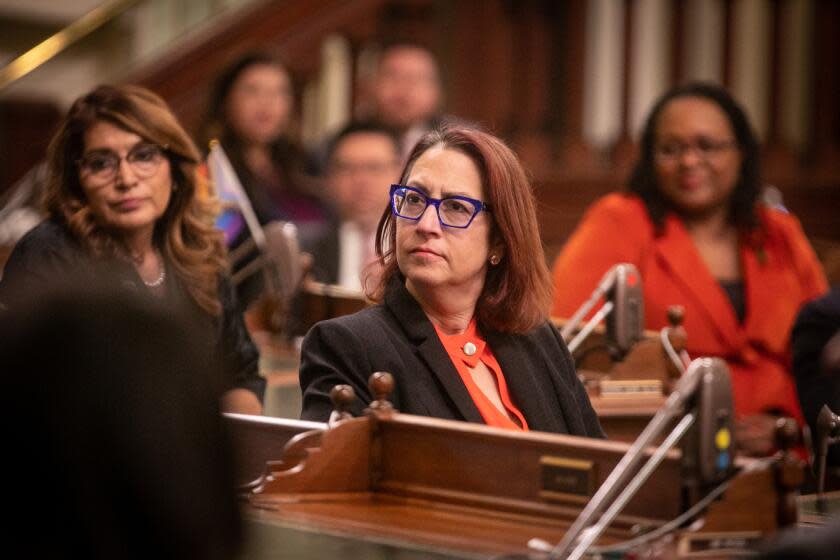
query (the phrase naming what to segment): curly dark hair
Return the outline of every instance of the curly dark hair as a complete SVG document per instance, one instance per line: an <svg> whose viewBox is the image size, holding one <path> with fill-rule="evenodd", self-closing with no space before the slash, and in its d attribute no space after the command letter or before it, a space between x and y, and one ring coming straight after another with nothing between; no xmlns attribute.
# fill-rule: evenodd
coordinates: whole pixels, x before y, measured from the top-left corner
<svg viewBox="0 0 840 560"><path fill-rule="evenodd" d="M212 316L220 315L222 308L218 293L220 276L226 269L226 255L221 233L213 226L219 205L214 197L205 195L209 191L197 169L200 159L199 151L162 98L145 88L128 85L102 85L76 100L63 120L50 145L48 157L49 176L45 198L46 208L51 217L65 223L72 234L91 255L97 258L131 258L128 249L109 229L98 223L88 204L80 182L78 164L85 147L84 137L87 130L98 122L107 122L166 148L165 153L169 160L173 184L171 199L165 212L155 225L154 242L174 268L183 285L199 307Z"/></svg>
<svg viewBox="0 0 840 560"><path fill-rule="evenodd" d="M699 98L712 102L723 111L733 130L742 159L738 180L732 195L729 219L731 224L742 230L751 230L759 227L756 209L762 186L760 175L760 147L744 110L726 90L719 86L711 83L694 82L672 88L657 100L647 118L641 138L640 157L630 176L628 190L641 198L657 230L661 229L666 213L674 208L662 193L656 175L654 154L659 117L667 105L675 99L688 97Z"/></svg>

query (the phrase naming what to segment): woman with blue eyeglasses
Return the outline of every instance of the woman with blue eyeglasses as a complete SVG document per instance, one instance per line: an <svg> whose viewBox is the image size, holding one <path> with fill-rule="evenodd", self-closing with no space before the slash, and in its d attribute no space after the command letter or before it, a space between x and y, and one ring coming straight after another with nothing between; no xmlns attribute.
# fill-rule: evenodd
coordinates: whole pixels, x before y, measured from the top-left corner
<svg viewBox="0 0 840 560"><path fill-rule="evenodd" d="M0 284L0 310L32 306L69 281L77 281L96 293L112 290L162 305L172 313L185 318L195 327L191 336L205 344L213 367L220 366L221 380L211 377L194 381L218 388L225 411L260 414L266 381L257 374L258 353L244 326L228 276L222 234L213 227L217 204L198 194L202 187L197 170L200 154L165 102L153 92L137 86L100 86L74 102L50 145L46 208L48 218L20 240L7 261ZM107 353L111 333L102 332L102 350Z"/></svg>
<svg viewBox="0 0 840 560"><path fill-rule="evenodd" d="M744 452L761 456L772 451L776 418L781 415L803 420L790 368L790 331L800 305L827 290L826 279L796 217L761 202L760 149L744 111L724 88L710 84L696 83L678 86L665 93L653 106L641 136L640 157L630 178L628 192L609 194L591 206L554 264L554 315L568 318L585 301L602 275L613 265L625 261L637 266L643 279L646 328L659 329L667 325L667 308L676 304L684 306L688 351L694 357L706 355L725 358L731 371L736 415L736 440Z"/></svg>
<svg viewBox="0 0 840 560"><path fill-rule="evenodd" d="M367 277L366 294L378 304L356 314L318 323L303 342L300 377L303 394L302 418L325 421L331 413L330 390L337 384L350 384L360 398L355 410L357 414L373 399L366 382L372 372L387 371L395 377L394 405L400 412L481 423L516 430L536 430L603 438L602 430L560 335L546 318L551 300L551 286L539 236L533 195L521 163L502 141L484 132L463 126L449 126L427 134L413 149L398 184L390 186L390 204L383 214L377 232L377 249L382 273Z"/></svg>

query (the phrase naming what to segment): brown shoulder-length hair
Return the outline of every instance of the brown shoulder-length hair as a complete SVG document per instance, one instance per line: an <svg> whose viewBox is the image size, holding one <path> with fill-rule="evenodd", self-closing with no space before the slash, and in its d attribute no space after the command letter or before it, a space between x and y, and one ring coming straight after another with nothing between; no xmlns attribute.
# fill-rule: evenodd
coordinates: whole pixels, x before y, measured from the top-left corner
<svg viewBox="0 0 840 560"><path fill-rule="evenodd" d="M413 149L401 175L400 182L404 184L419 157L434 146L459 151L471 159L480 172L485 200L491 206L492 223L489 242L491 247L503 247L503 259L498 265L489 267L482 292L476 305L476 316L480 324L501 332L526 333L545 321L551 304L552 286L544 255L538 227L533 191L526 173L515 154L503 141L473 126L462 123L450 123L426 134ZM402 279L396 260L396 219L388 206L383 214L377 230L376 251L385 270L376 283L367 290L368 297L375 301L382 301L388 283L395 277Z"/></svg>
<svg viewBox="0 0 840 560"><path fill-rule="evenodd" d="M145 140L163 147L169 160L172 178L172 193L168 207L155 226L154 243L161 250L185 288L201 309L213 316L220 316L219 277L226 267L225 251L221 234L213 225L218 208L215 198L198 195L200 180L197 170L200 155L195 145L166 104L159 96L144 88L128 85L102 85L76 100L63 120L49 147L48 156L49 175L45 200L47 210L51 217L64 222L86 251L96 258L129 258L128 250L114 232L98 223L88 204L80 183L78 162L84 153L84 133L97 122L107 122L141 137Z"/></svg>

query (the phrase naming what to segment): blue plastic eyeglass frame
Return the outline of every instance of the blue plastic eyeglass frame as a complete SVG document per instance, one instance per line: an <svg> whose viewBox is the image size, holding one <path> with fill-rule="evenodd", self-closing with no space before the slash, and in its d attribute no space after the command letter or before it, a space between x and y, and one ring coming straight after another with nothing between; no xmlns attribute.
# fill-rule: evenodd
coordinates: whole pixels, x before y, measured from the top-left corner
<svg viewBox="0 0 840 560"><path fill-rule="evenodd" d="M417 188L396 184L392 184L390 188L390 203L392 214L397 217L408 220L415 221L419 221L425 213L429 205L434 205L441 226L450 228L465 229L469 227L480 211L491 212L490 206L482 201L461 195L454 195L443 198L432 198ZM476 207L475 211L466 224L462 226L451 225L443 222L440 213L440 205L442 201L448 199L453 199L462 200L471 203ZM394 197L395 192L401 189L417 193L426 199L426 206L417 218L413 218L401 215L395 206Z"/></svg>

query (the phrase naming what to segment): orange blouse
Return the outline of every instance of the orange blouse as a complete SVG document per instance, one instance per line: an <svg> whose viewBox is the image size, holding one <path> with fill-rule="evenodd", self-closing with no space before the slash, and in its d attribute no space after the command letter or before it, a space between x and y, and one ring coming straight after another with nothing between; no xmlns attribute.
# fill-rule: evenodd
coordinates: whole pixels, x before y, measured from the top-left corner
<svg viewBox="0 0 840 560"><path fill-rule="evenodd" d="M444 334L435 324L435 329L439 338L486 424L490 426L517 430L528 431L528 426L523 414L512 402L503 373L500 366L491 351L477 331L476 322L473 318L464 333L453 335ZM495 406L474 381L468 368L475 368L479 361L485 364L495 377L501 400L507 412L517 418L521 425L519 425ZM465 352L466 344L473 344L474 352L470 355Z"/></svg>

